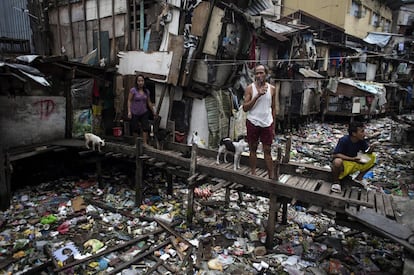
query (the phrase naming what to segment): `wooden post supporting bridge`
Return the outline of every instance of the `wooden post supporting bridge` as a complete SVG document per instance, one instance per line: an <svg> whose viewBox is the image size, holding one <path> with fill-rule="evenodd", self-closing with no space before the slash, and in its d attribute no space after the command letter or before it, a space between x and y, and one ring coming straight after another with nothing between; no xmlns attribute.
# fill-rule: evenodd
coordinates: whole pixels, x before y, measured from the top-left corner
<svg viewBox="0 0 414 275"><path fill-rule="evenodd" d="M98 176L102 171L101 161L106 158L124 158L135 163L135 205L140 205L144 199L143 186L144 165L152 165L163 169L166 173L168 181L167 192L171 194L173 190L172 181L173 175L186 179L188 188L188 200L187 219L190 223L194 214L193 206L195 198L194 193L195 188L207 182L212 186L213 191L222 188L226 189L225 205L229 203L229 190L235 190L269 198L269 211L266 226L267 239L266 246L272 248L278 210L282 207L282 224L287 218L287 204L292 201L300 201L321 209L342 214L401 244L410 252L414 253L414 243L413 232L410 227L404 225L399 222L399 214L394 205L392 196L373 190L366 190L358 186L347 184L341 193L331 193L330 170L308 165L290 162L287 153L282 158L280 149L277 158L274 162L274 169L277 180L268 179L264 161L258 158L258 167L256 176L249 174L248 156L242 156L241 163L241 169L234 171L232 163L216 165L217 151L171 142L165 142L162 150L141 143L141 139L137 139L136 144L107 141L102 153L94 153ZM71 147L84 148L84 142L80 140L66 139L51 142L43 147L54 151ZM10 196L10 174L4 165L0 174L2 179L1 184L9 190L0 194L5 202L6 196ZM16 155L11 152L6 152L7 163L15 161L26 155ZM285 152L290 151L288 142Z"/></svg>
<svg viewBox="0 0 414 275"><path fill-rule="evenodd" d="M194 189L198 186L208 181L216 184L213 189L225 188L263 196L269 198L269 210L266 228L267 236L274 236L278 210L282 207L282 223L286 222L287 204L293 200L303 202L321 209L325 209L346 215L385 236L401 244L410 251L414 253L414 239L412 230L396 222L395 212L392 203L392 196L371 190L366 190L361 187L347 183L341 194L331 192L330 171L310 165L293 163L286 156L282 158L279 150L278 158L274 163L275 174L279 180L268 179L264 161L259 159L257 172L255 176L249 174L248 157L242 156L241 169L234 171L232 163L216 165L216 159L217 151L176 143L166 143L163 150L141 144L139 138L135 147L116 143L107 143L105 150L112 151L127 155L136 155L137 163L136 192L137 204L141 204L142 195L142 179L139 165L146 163L152 164L164 169L169 175L169 190L172 191L172 184L171 175L177 175L187 179L188 189L189 189L188 198L187 220L191 223L193 215ZM273 237L268 237L266 243L267 248L273 248ZM226 197L225 202L230 201Z"/></svg>

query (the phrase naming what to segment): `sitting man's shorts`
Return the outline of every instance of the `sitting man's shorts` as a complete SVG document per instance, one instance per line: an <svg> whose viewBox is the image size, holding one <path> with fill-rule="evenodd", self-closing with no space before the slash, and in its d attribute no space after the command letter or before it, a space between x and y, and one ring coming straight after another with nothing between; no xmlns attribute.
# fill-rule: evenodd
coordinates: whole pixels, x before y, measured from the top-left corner
<svg viewBox="0 0 414 275"><path fill-rule="evenodd" d="M370 153L372 154L367 154L370 158L370 160L366 163L362 164L354 161L348 161L344 160L343 163L344 170L340 173L339 178L340 179L342 179L348 175L352 174L358 171L366 171L373 167L376 160L376 157L374 153Z"/></svg>

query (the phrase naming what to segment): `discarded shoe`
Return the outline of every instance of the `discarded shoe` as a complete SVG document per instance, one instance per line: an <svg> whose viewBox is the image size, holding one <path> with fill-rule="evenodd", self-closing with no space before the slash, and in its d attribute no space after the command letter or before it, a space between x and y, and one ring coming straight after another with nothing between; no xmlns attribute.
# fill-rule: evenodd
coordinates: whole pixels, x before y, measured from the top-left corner
<svg viewBox="0 0 414 275"><path fill-rule="evenodd" d="M336 193L340 193L342 192L341 187L341 185L339 184L332 184L331 189L331 191Z"/></svg>

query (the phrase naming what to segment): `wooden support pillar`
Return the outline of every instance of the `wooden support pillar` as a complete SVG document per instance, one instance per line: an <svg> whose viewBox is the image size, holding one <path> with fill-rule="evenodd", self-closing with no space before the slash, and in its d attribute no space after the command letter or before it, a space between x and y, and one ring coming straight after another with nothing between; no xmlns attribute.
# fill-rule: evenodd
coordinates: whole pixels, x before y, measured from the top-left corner
<svg viewBox="0 0 414 275"><path fill-rule="evenodd" d="M69 138L68 139L72 138L73 124L73 107L72 100L71 85L71 81L65 81L64 84L64 91L65 95L66 107L65 114L66 112L65 131L65 138Z"/></svg>
<svg viewBox="0 0 414 275"><path fill-rule="evenodd" d="M238 193L238 200L240 204L243 202L243 192L239 191L237 191Z"/></svg>
<svg viewBox="0 0 414 275"><path fill-rule="evenodd" d="M168 88L168 92L171 88L172 87L168 84L164 84L164 86L161 93L159 101L156 108L156 114L159 115L165 95L167 91Z"/></svg>
<svg viewBox="0 0 414 275"><path fill-rule="evenodd" d="M287 198L283 198L282 201L282 222L280 222L284 225L288 224L287 223L287 206L289 199Z"/></svg>
<svg viewBox="0 0 414 275"><path fill-rule="evenodd" d="M69 0L67 0L68 13L69 21L70 32L71 38L72 50L73 58L74 58L78 57L76 56L75 41L73 28L72 17L72 12L71 1Z"/></svg>
<svg viewBox="0 0 414 275"><path fill-rule="evenodd" d="M194 176L196 172L197 158L197 149L198 149L196 144L193 144L192 147L191 151L190 166L189 177L190 179L188 183L189 187L188 197L187 212L187 221L190 225L192 222L192 220L194 212L193 203L194 205L194 191L195 187L196 179Z"/></svg>
<svg viewBox="0 0 414 275"><path fill-rule="evenodd" d="M99 62L102 56L101 47L101 29L100 12L100 7L99 0L96 0L97 18L98 23L97 42L97 50L98 62Z"/></svg>
<svg viewBox="0 0 414 275"><path fill-rule="evenodd" d="M108 65L111 61L113 64L116 59L116 33L115 10L115 0L112 0L112 36L111 47L110 60L108 60Z"/></svg>
<svg viewBox="0 0 414 275"><path fill-rule="evenodd" d="M10 164L9 160L8 155L4 150L4 149L0 147L0 210L3 211L9 208L10 206L11 191L10 176Z"/></svg>
<svg viewBox="0 0 414 275"><path fill-rule="evenodd" d="M82 0L83 19L84 31L84 38L86 49L85 55L89 52L88 43L88 36L87 29L88 31L87 24L86 7L86 0Z"/></svg>
<svg viewBox="0 0 414 275"><path fill-rule="evenodd" d="M230 189L231 188L227 187L225 189L225 207L228 208L230 203Z"/></svg>
<svg viewBox="0 0 414 275"><path fill-rule="evenodd" d="M139 42L140 46L139 49L142 50L144 49L144 44L145 30L145 26L144 21L145 17L144 8L145 8L144 4L144 0L141 0L140 3L140 27L139 34L140 34L139 38Z"/></svg>
<svg viewBox="0 0 414 275"><path fill-rule="evenodd" d="M284 155L282 163L288 163L290 160L290 154L291 148L292 138L290 135L286 143L285 151L285 155Z"/></svg>
<svg viewBox="0 0 414 275"><path fill-rule="evenodd" d="M136 141L136 163L135 184L135 206L139 206L142 204L143 198L143 166L144 162L142 157L143 153L143 143L142 138L137 138Z"/></svg>
<svg viewBox="0 0 414 275"><path fill-rule="evenodd" d="M272 249L273 247L273 236L274 236L277 213L280 207L280 206L277 202L277 195L275 194L270 194L269 201L269 215L267 223L266 232L266 243L265 245L267 249Z"/></svg>
<svg viewBox="0 0 414 275"><path fill-rule="evenodd" d="M167 194L169 195L173 195L173 179L172 172L171 174L168 170L166 173L167 183L168 184L167 187Z"/></svg>
<svg viewBox="0 0 414 275"><path fill-rule="evenodd" d="M59 44L59 48L57 49L60 54L64 54L62 52L62 36L61 31L60 14L60 10L57 1L55 0L55 6L57 10L57 32Z"/></svg>
<svg viewBox="0 0 414 275"><path fill-rule="evenodd" d="M133 50L138 50L138 46L137 40L138 42L137 35L137 26L136 28L137 21L136 23L137 17L136 15L137 9L136 10L137 0L133 0L133 33L134 33L133 37L134 41L133 46Z"/></svg>
<svg viewBox="0 0 414 275"><path fill-rule="evenodd" d="M103 188L102 177L102 159L99 157L97 157L96 162L96 167L97 179L99 188Z"/></svg>
<svg viewBox="0 0 414 275"><path fill-rule="evenodd" d="M281 153L282 155L282 151L280 147L278 147L277 152L277 158L275 162L274 163L274 179L277 181L279 181L280 175L280 164L282 160Z"/></svg>

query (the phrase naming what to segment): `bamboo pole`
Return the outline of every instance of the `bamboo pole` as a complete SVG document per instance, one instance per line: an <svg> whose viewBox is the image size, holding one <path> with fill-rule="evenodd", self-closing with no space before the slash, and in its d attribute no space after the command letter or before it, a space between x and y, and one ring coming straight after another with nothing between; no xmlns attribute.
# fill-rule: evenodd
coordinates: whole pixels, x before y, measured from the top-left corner
<svg viewBox="0 0 414 275"><path fill-rule="evenodd" d="M101 39L100 34L101 30L100 15L100 9L99 0L96 0L97 13L98 27L97 39L98 41L97 49L98 53L98 63L101 58Z"/></svg>
<svg viewBox="0 0 414 275"><path fill-rule="evenodd" d="M86 5L85 1L87 0L82 0L83 15L84 31L84 36L86 47L86 55L89 51L88 44L87 25L87 20L86 9Z"/></svg>
<svg viewBox="0 0 414 275"><path fill-rule="evenodd" d="M72 43L72 50L73 58L77 57L76 56L75 43L74 33L73 31L72 14L72 9L70 0L67 0L68 10L69 21L70 31Z"/></svg>

